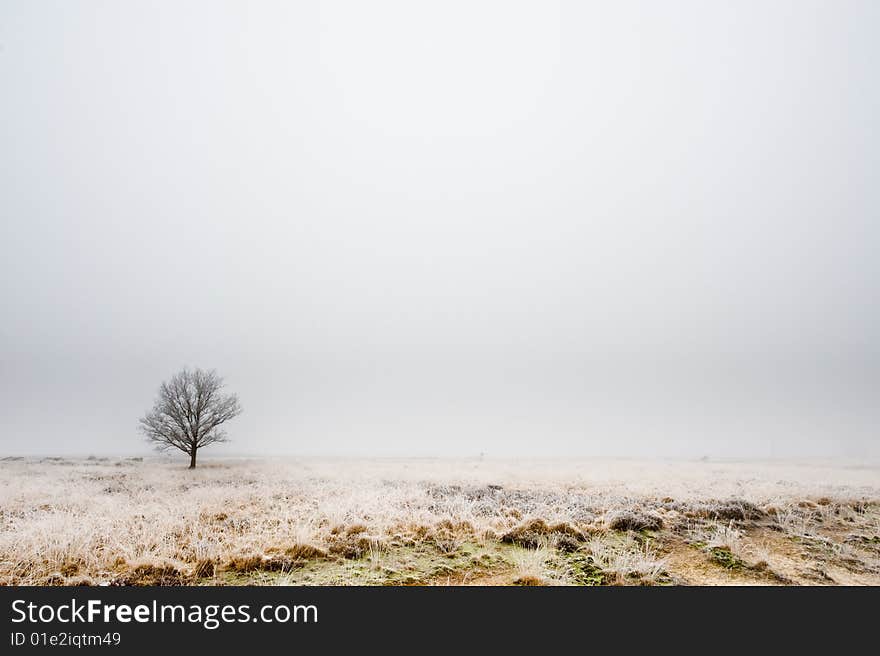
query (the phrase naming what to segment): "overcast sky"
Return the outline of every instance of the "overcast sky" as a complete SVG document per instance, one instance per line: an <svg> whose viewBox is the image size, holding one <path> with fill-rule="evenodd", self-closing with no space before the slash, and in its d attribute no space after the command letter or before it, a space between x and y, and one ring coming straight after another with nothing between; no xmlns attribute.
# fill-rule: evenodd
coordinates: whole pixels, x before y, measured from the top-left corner
<svg viewBox="0 0 880 656"><path fill-rule="evenodd" d="M135 428L161 381L185 365L217 369L240 397L245 413L229 426L233 442L213 452L375 455L636 455L674 457L880 456L880 155L880 3L872 1L444 2L60 2L1 0L0 15L0 451L4 454L117 454L149 452Z"/></svg>

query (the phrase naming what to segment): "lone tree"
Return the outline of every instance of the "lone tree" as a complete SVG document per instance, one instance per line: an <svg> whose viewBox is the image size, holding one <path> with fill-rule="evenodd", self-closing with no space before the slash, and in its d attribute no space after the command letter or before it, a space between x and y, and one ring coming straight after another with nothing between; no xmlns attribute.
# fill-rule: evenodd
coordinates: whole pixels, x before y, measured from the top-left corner
<svg viewBox="0 0 880 656"><path fill-rule="evenodd" d="M162 383L152 410L140 419L140 429L151 443L161 450L179 449L190 456L190 469L196 468L197 449L216 443L224 442L228 439L221 426L241 413L241 407L235 394L223 394L224 381L214 370L184 369L168 381Z"/></svg>

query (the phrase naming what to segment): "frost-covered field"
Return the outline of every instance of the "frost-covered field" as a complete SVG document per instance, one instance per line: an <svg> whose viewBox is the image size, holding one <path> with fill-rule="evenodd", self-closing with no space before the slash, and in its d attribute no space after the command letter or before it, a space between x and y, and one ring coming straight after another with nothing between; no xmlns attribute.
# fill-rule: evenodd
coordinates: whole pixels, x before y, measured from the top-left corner
<svg viewBox="0 0 880 656"><path fill-rule="evenodd" d="M191 472L181 460L147 459L7 459L0 461L0 582L10 584L546 584L880 584L880 467L827 462L653 462L601 460L332 460L328 459L208 460Z"/></svg>

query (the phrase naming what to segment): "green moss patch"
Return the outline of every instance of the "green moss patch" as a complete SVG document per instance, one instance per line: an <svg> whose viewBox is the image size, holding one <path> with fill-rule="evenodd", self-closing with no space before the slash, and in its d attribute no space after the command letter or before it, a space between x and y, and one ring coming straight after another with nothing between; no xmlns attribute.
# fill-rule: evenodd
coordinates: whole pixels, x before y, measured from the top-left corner
<svg viewBox="0 0 880 656"><path fill-rule="evenodd" d="M595 562L592 556L581 554L574 554L567 559L571 574L571 578L575 584L583 586L599 586L609 584L609 577Z"/></svg>
<svg viewBox="0 0 880 656"><path fill-rule="evenodd" d="M709 549L709 557L711 561L729 570L738 570L747 568L746 563L734 554L727 547L713 547Z"/></svg>

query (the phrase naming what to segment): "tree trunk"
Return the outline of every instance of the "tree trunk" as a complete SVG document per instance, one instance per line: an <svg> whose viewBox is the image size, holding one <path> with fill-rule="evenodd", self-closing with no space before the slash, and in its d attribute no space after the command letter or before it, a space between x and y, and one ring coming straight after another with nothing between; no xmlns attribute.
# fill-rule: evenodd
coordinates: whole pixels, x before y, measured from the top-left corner
<svg viewBox="0 0 880 656"><path fill-rule="evenodd" d="M191 459L189 467L189 469L194 469L196 466L196 455L197 451L196 449L192 449L190 453Z"/></svg>

